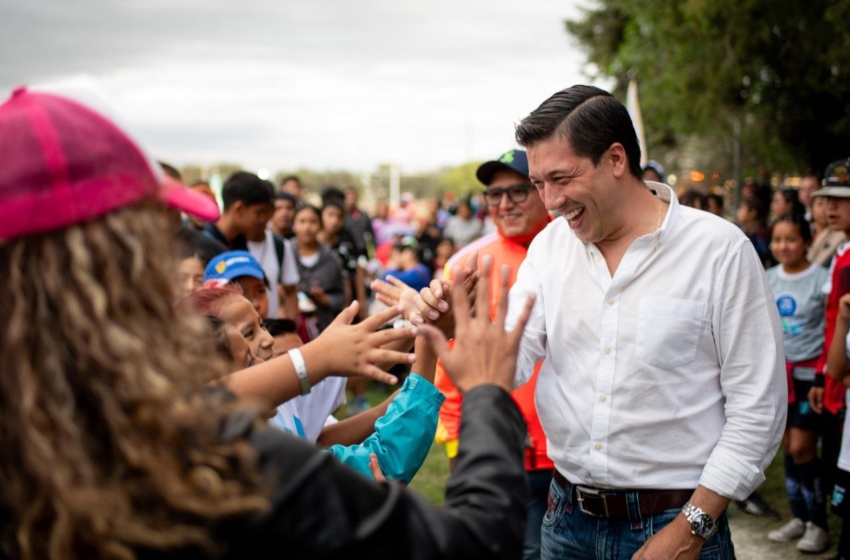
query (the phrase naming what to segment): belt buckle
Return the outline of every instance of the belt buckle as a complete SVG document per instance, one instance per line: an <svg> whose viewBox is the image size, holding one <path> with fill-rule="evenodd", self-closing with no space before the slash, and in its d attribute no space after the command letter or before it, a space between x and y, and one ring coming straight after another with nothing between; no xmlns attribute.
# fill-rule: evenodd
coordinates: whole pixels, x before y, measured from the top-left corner
<svg viewBox="0 0 850 560"><path fill-rule="evenodd" d="M592 517L603 518L608 518L609 514L607 502L607 494L603 491L598 489L576 485L575 487L579 509L584 513ZM603 506L604 515L599 515L586 509L584 505L585 496L600 498Z"/></svg>

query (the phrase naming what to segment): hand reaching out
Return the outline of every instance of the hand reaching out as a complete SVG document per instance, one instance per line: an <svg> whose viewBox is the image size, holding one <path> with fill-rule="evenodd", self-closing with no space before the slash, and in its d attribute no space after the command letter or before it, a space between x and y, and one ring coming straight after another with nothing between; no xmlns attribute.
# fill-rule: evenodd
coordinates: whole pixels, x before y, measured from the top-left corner
<svg viewBox="0 0 850 560"><path fill-rule="evenodd" d="M513 390L513 382L520 339L533 307L533 298L529 298L515 329L509 333L504 330L508 306L508 285L510 273L509 267L503 266L501 272L501 292L495 322L491 322L489 314L491 264L489 258L485 256L481 282L477 283L474 316L469 306L469 298L463 285L466 276L460 269L456 270L456 282L451 289L452 300L456 302L454 310L455 322L455 345L453 349L448 348L445 336L436 328L426 325L419 328L419 332L428 339L455 385L463 393L482 384L494 384L508 391Z"/></svg>
<svg viewBox="0 0 850 560"><path fill-rule="evenodd" d="M403 309L402 315L405 319L410 320L410 314L415 311L414 300L418 292L400 280L388 274L386 281L378 279L373 280L371 287L375 294L377 300L391 307L399 306Z"/></svg>
<svg viewBox="0 0 850 560"><path fill-rule="evenodd" d="M374 315L355 325L350 324L358 311L359 304L355 301L338 315L319 337L302 348L308 370L313 367L326 368L330 375L351 377L359 374L384 383L397 384L397 378L378 368L377 364L413 363L416 355L381 348L381 346L398 340L407 339L417 334L416 329L389 329L377 331L383 324L398 316L401 310L399 307L392 307Z"/></svg>
<svg viewBox="0 0 850 560"><path fill-rule="evenodd" d="M370 453L369 467L373 477L375 481L379 483L386 482L387 480L382 471L377 457L375 453Z"/></svg>
<svg viewBox="0 0 850 560"><path fill-rule="evenodd" d="M410 320L413 324L418 325L429 323L437 325L448 313L452 306L451 288L454 282L433 280L429 287L423 289L414 299L415 310L411 314ZM465 268L461 271L455 268L455 283L459 283L465 287L470 307L475 310L474 304L477 297L476 286L480 278L480 274L477 269L478 256L476 251L467 256ZM451 337L445 329L441 329L447 337ZM459 278L462 273L463 278Z"/></svg>

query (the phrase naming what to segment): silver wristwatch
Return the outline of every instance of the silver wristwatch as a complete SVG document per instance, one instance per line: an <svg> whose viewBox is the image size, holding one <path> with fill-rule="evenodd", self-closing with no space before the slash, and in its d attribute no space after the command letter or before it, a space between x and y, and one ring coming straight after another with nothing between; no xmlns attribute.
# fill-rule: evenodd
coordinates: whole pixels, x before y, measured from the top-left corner
<svg viewBox="0 0 850 560"><path fill-rule="evenodd" d="M710 515L688 501L682 508L681 512L690 524L692 530L692 534L701 538L707 540L714 535L717 529L716 524Z"/></svg>

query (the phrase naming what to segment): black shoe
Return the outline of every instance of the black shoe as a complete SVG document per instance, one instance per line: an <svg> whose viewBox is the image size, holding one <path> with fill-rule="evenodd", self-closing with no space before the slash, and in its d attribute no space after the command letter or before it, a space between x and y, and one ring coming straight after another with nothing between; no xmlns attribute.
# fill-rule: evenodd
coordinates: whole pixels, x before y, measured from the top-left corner
<svg viewBox="0 0 850 560"><path fill-rule="evenodd" d="M780 517L779 513L775 510L757 493L753 492L749 497L744 500L734 502L744 512L759 517L776 518Z"/></svg>

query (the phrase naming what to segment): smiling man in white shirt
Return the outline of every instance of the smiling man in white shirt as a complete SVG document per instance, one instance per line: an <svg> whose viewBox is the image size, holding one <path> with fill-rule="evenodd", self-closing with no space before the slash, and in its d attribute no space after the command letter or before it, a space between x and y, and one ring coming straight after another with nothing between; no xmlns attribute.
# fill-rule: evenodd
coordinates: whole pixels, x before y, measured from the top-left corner
<svg viewBox="0 0 850 560"><path fill-rule="evenodd" d="M517 141L527 149L531 178L549 210L563 215L534 239L510 295L514 319L529 293L538 298L524 334L517 371L517 385L529 379L537 362L545 358L536 393L538 409L556 467L542 538L543 558L691 559L735 557L724 512L731 499L743 499L764 480L764 471L774 456L784 428L787 401L782 332L776 307L756 253L739 228L712 214L680 206L668 185L642 181L639 145L626 108L608 93L590 86L575 86L552 96L517 126Z"/></svg>
<svg viewBox="0 0 850 560"><path fill-rule="evenodd" d="M787 391L782 329L772 293L752 244L738 228L713 214L681 206L669 186L643 181L638 141L626 108L607 92L590 86L575 86L552 96L517 126L517 142L528 150L529 174L548 210L561 215L533 240L510 294L509 329L515 322L528 295L537 300L524 332L517 367L516 385L528 381L538 360L546 359L539 374L535 401L555 468L541 538L541 558L637 560L731 559L735 555L724 511L731 499L743 499L764 480L764 472L776 452L785 426ZM437 314L447 306L427 287L417 300L420 313Z"/></svg>

